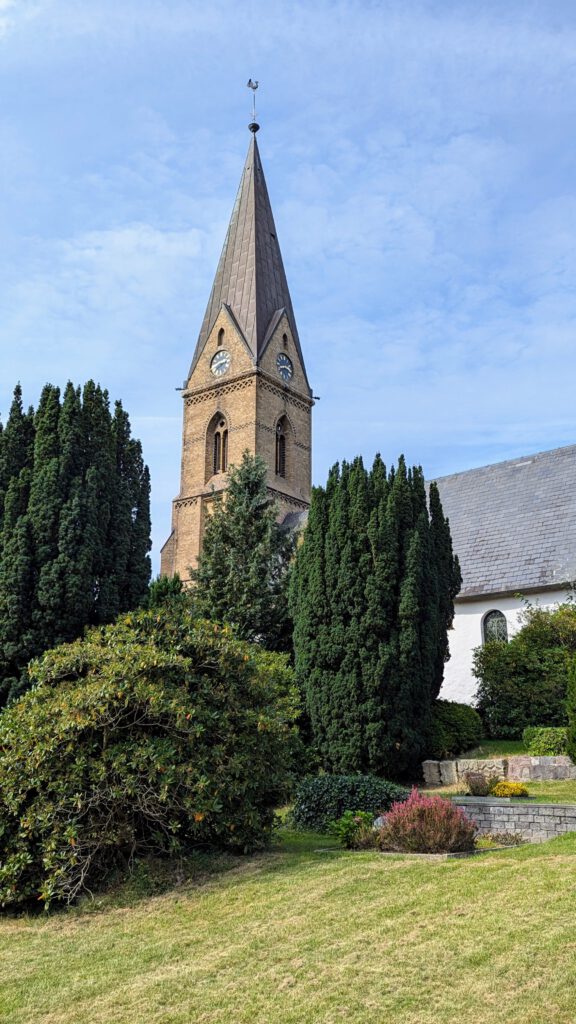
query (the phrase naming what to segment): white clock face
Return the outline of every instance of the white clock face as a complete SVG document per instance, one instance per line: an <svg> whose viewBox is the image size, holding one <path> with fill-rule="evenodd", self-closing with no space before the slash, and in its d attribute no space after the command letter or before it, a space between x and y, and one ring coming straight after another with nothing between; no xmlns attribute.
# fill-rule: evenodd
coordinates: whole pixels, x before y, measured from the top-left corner
<svg viewBox="0 0 576 1024"><path fill-rule="evenodd" d="M287 382L293 377L293 365L289 357L285 353L280 353L277 357L276 363L278 371L283 380Z"/></svg>
<svg viewBox="0 0 576 1024"><path fill-rule="evenodd" d="M223 349L217 352L213 357L210 364L210 369L214 376L219 377L223 376L229 369L231 362L231 357L229 352Z"/></svg>

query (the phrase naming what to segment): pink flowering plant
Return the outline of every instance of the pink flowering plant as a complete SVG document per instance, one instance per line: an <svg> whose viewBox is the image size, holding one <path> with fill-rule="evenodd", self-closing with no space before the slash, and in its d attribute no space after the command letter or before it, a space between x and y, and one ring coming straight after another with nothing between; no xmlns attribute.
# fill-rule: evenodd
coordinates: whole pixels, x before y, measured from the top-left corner
<svg viewBox="0 0 576 1024"><path fill-rule="evenodd" d="M474 849L477 827L475 823L466 817L463 811L450 801L439 796L423 796L417 788L413 788L410 795L406 801L394 803L387 814L379 833L379 841L381 849L387 851L429 853L456 852L466 852Z"/></svg>

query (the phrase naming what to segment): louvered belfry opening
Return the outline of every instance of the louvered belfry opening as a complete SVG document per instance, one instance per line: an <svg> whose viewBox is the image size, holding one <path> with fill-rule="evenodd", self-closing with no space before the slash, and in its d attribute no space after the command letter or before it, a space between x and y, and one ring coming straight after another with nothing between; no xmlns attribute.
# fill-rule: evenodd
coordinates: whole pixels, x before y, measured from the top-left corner
<svg viewBox="0 0 576 1024"><path fill-rule="evenodd" d="M276 432L276 446L275 467L276 475L286 478L286 418L282 417L277 423Z"/></svg>

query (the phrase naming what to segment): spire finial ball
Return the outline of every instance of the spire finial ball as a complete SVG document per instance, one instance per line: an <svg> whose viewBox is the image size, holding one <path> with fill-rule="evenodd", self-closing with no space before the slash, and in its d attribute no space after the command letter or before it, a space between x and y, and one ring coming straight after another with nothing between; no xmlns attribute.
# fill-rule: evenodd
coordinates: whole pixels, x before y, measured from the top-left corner
<svg viewBox="0 0 576 1024"><path fill-rule="evenodd" d="M254 121L248 125L250 131L254 134L259 131L260 127L260 125Z"/></svg>

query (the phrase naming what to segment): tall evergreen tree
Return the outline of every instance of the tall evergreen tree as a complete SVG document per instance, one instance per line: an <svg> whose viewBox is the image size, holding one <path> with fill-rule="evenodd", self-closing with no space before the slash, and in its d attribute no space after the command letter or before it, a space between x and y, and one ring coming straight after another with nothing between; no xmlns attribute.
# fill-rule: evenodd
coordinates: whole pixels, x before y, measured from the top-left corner
<svg viewBox="0 0 576 1024"><path fill-rule="evenodd" d="M326 489L315 488L308 523L292 574L290 601L293 618L296 670L305 694L315 741L324 766L331 771L367 771L397 776L410 772L426 749L433 703L441 685L443 666L448 653L447 634L453 615L453 601L461 583L458 564L453 555L448 524L442 512L437 490L432 486L429 509L421 468L408 469L403 458L388 474L378 455L369 474L359 459L331 470Z"/></svg>
<svg viewBox="0 0 576 1024"><path fill-rule="evenodd" d="M146 595L150 572L150 482L139 442L131 438L128 418L119 404L112 419L107 393L91 381L81 390L68 383L61 401L59 390L50 384L43 389L37 412L23 410L21 388L17 386L6 426L0 433L0 705L27 686L26 666L31 657L60 642L76 638L88 624L109 622L120 612L136 607Z"/></svg>
<svg viewBox="0 0 576 1024"><path fill-rule="evenodd" d="M294 547L293 537L278 525L276 507L267 490L265 462L258 457L252 457L246 451L240 465L231 469L228 487L224 495L214 495L214 510L207 520L202 549L197 569L191 571L194 588L193 600L198 614L216 621L233 624L241 638L259 642L271 650L287 650L290 645L290 627L287 604L287 571Z"/></svg>

